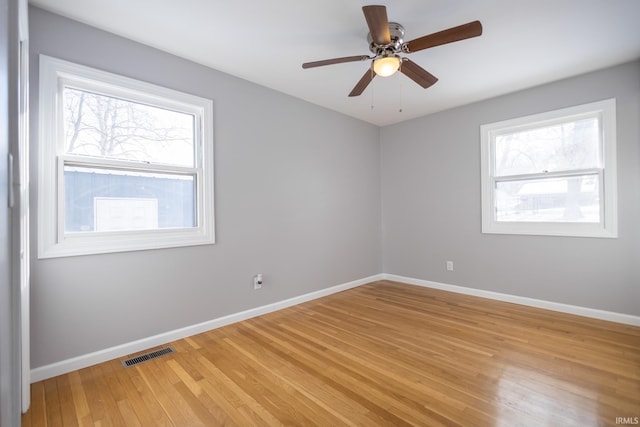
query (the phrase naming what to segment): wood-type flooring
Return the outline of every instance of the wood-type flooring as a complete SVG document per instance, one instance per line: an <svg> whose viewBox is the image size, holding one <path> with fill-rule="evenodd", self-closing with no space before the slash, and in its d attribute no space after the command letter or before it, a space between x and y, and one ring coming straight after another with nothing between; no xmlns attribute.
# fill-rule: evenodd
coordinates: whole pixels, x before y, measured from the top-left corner
<svg viewBox="0 0 640 427"><path fill-rule="evenodd" d="M170 343L177 352L125 369L121 363L125 357L32 384L32 407L22 418L23 427L56 426L274 426L283 425L306 426L589 426L632 424L640 418L640 328L389 281L379 281Z"/></svg>

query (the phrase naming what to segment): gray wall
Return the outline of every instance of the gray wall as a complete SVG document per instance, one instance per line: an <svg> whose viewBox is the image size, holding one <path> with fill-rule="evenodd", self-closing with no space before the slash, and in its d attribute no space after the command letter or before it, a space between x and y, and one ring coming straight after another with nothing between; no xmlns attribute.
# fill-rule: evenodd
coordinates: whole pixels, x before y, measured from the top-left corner
<svg viewBox="0 0 640 427"><path fill-rule="evenodd" d="M619 66L454 109L381 129L382 194L383 202L383 269L386 273L545 300L635 315L640 315L640 142L639 120L640 112L640 61ZM617 132L619 239L608 239L481 234L479 125L613 97L617 98ZM445 260L454 260L454 272L446 272Z"/></svg>
<svg viewBox="0 0 640 427"><path fill-rule="evenodd" d="M38 57L41 53L213 99L215 135L215 189L217 245L41 260L32 259L32 369L78 356L379 273L381 269L380 225L379 128L196 64L37 9L30 8L31 49L32 184L37 182ZM36 254L36 188L32 186L32 245ZM253 274L263 272L266 284L260 292L251 290Z"/></svg>

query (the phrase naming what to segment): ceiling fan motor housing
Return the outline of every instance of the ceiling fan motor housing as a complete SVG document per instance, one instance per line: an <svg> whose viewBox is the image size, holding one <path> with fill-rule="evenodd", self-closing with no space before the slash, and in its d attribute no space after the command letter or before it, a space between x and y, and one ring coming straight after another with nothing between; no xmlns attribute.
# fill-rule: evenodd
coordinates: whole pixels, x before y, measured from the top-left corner
<svg viewBox="0 0 640 427"><path fill-rule="evenodd" d="M401 24L394 22L389 22L389 30L391 42L387 45L379 45L374 42L370 32L367 36L370 51L377 56L380 56L398 53L402 51L402 45L404 42L405 29Z"/></svg>

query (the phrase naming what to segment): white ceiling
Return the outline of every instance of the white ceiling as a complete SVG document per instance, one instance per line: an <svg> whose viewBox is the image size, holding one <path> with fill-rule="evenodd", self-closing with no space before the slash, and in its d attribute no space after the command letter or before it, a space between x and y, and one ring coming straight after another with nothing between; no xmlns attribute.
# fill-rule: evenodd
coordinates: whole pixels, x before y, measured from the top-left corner
<svg viewBox="0 0 640 427"><path fill-rule="evenodd" d="M407 0L370 2L355 0L76 0L30 0L31 4L194 61L233 75L377 125L386 125L635 59L640 58L640 0ZM348 98L348 94L367 69L368 63L355 62L303 70L300 65L304 62L346 56L370 54L366 38L368 31L361 7L367 4L385 4L390 21L400 22L406 29L405 41L475 20L480 20L484 30L482 36L406 55L440 79L437 84L425 90L400 73L388 78L376 78L360 97Z"/></svg>

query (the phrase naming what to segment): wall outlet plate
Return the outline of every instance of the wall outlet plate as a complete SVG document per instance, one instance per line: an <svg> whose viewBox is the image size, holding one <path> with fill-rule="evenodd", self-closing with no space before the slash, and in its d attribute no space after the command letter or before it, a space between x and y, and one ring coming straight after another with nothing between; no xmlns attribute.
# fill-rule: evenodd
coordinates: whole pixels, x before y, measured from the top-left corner
<svg viewBox="0 0 640 427"><path fill-rule="evenodd" d="M254 290L257 290L262 288L263 283L263 279L262 274L256 274L254 277L254 287L253 285Z"/></svg>

